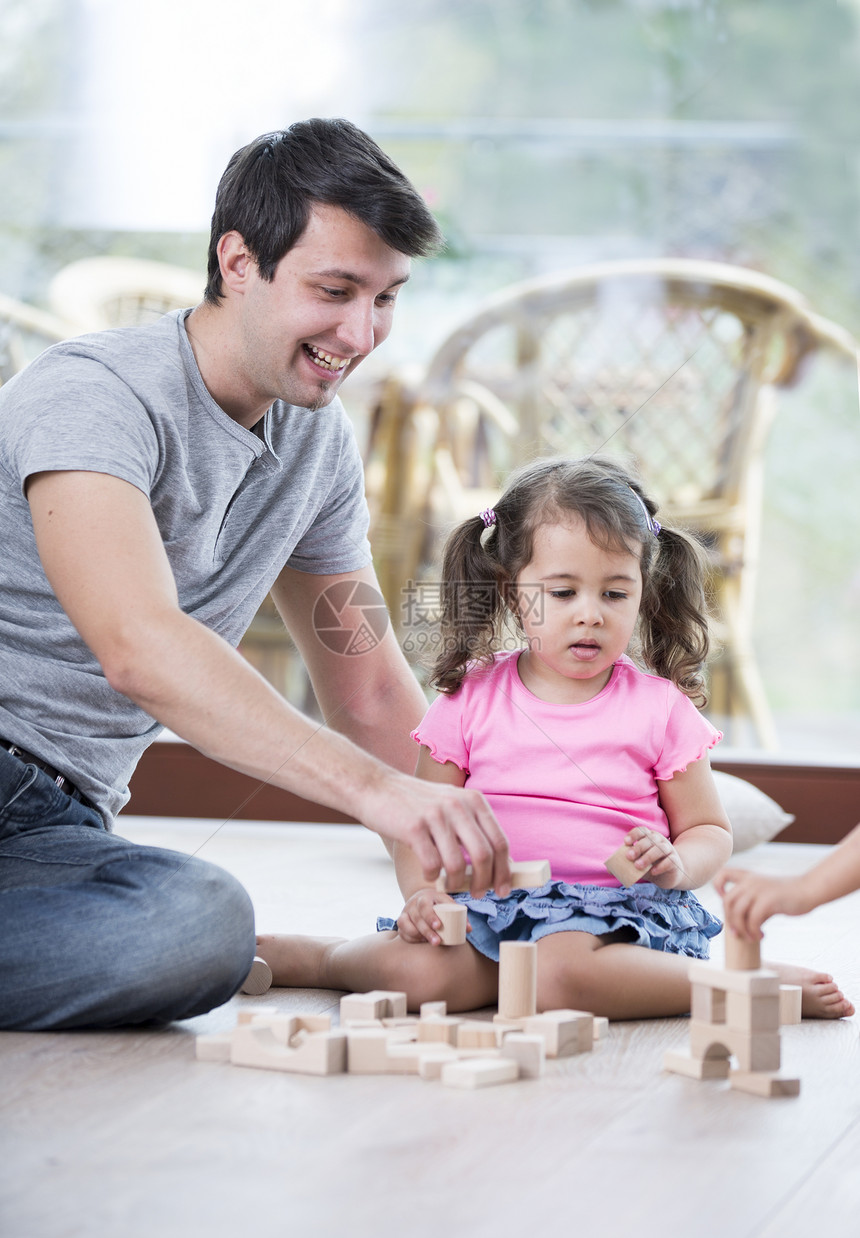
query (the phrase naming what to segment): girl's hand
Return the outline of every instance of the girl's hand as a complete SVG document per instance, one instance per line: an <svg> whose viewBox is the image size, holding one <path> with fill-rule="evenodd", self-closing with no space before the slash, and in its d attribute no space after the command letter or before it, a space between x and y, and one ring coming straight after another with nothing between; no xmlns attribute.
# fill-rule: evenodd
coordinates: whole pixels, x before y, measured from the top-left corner
<svg viewBox="0 0 860 1238"><path fill-rule="evenodd" d="M715 887L723 898L725 919L732 930L742 939L757 941L763 937L761 926L772 915L778 913L797 915L811 910L812 902L804 896L804 884L801 878L785 878L773 877L740 869L724 868L714 878Z"/></svg>
<svg viewBox="0 0 860 1238"><path fill-rule="evenodd" d="M439 932L443 926L433 910L435 904L446 902L450 903L456 901L448 895L431 887L420 889L410 896L397 919L398 934L406 942L414 944L426 941L433 945L441 945L441 938Z"/></svg>
<svg viewBox="0 0 860 1238"><path fill-rule="evenodd" d="M644 827L635 827L626 836L624 841L628 848L627 857L644 873L651 866L647 874L647 880L664 889L687 888L685 884L686 874L680 855L670 840L662 834Z"/></svg>

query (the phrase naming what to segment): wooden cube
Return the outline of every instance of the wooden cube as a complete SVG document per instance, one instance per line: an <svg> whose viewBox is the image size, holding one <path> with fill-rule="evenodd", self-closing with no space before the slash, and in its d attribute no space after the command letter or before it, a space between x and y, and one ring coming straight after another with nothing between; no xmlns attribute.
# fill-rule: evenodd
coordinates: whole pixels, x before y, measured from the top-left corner
<svg viewBox="0 0 860 1238"><path fill-rule="evenodd" d="M521 1078L535 1078L544 1074L546 1053L545 1042L543 1036L518 1033L511 1033L504 1037L501 1047L501 1057L517 1061Z"/></svg>
<svg viewBox="0 0 860 1238"><path fill-rule="evenodd" d="M593 1015L587 1012L568 1010L547 1011L526 1020L525 1032L529 1035L539 1035L545 1040L546 1056L552 1058L567 1056L591 1050L594 1042Z"/></svg>
<svg viewBox="0 0 860 1238"><path fill-rule="evenodd" d="M457 1030L457 1048L495 1048L498 1043L497 1030L491 1022L475 1020L463 1020Z"/></svg>
<svg viewBox="0 0 860 1238"><path fill-rule="evenodd" d="M649 866L645 869L639 869L627 856L628 847L626 843L603 862L608 871L625 887L630 887L647 876L653 866Z"/></svg>

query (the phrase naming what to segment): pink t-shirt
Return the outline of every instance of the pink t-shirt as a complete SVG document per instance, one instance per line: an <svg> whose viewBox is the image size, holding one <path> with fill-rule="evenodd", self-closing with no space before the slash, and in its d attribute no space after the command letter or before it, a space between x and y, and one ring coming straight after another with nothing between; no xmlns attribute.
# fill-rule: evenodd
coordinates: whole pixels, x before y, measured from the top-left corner
<svg viewBox="0 0 860 1238"><path fill-rule="evenodd" d="M657 780L666 781L701 757L723 737L670 681L643 672L625 655L619 659L605 688L588 702L574 705L545 702L531 693L522 683L517 668L519 651L497 655L492 665L473 669L453 696L439 695L412 736L441 763L451 761L467 773L466 785L482 790L508 837L513 860L549 859L553 879L605 886L621 884L604 868L604 860L621 845L625 833L640 824L669 836L668 821L659 803Z"/></svg>

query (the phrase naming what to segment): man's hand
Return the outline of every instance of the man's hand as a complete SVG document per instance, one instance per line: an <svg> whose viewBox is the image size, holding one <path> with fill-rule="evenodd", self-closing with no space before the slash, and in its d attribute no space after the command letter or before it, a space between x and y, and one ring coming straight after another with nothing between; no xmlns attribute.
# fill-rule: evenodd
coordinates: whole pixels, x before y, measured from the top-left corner
<svg viewBox="0 0 860 1238"><path fill-rule="evenodd" d="M385 779L366 793L356 810L359 818L368 828L408 846L419 862L425 882L432 883L444 866L453 886L464 881L466 864L465 850L472 866L471 895L479 897L492 887L503 898L510 892L511 877L508 843L483 795L477 791L403 775L387 770Z"/></svg>

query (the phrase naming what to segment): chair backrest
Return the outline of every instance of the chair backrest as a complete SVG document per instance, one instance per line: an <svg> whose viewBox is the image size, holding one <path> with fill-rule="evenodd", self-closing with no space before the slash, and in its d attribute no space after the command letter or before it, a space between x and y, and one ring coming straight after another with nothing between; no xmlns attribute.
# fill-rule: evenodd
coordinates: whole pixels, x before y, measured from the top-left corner
<svg viewBox="0 0 860 1238"><path fill-rule="evenodd" d="M0 386L32 360L47 347L68 337L73 332L71 327L48 313L0 294Z"/></svg>
<svg viewBox="0 0 860 1238"><path fill-rule="evenodd" d="M189 269L150 260L108 256L98 256L75 262L61 269L50 283L49 298L53 311L80 331L87 331L141 324L152 321L171 310L196 305L201 300L205 281L203 276Z"/></svg>
<svg viewBox="0 0 860 1238"><path fill-rule="evenodd" d="M516 464L543 454L587 455L600 451L634 456L646 483L664 508L686 523L725 527L744 500L751 468L765 442L769 411L761 388L793 382L803 357L825 343L851 353L857 346L847 332L813 314L797 291L752 271L723 264L678 259L607 263L584 267L568 275L525 282L505 290L444 341L428 367L418 398L439 413L441 442L465 488L497 486Z"/></svg>

